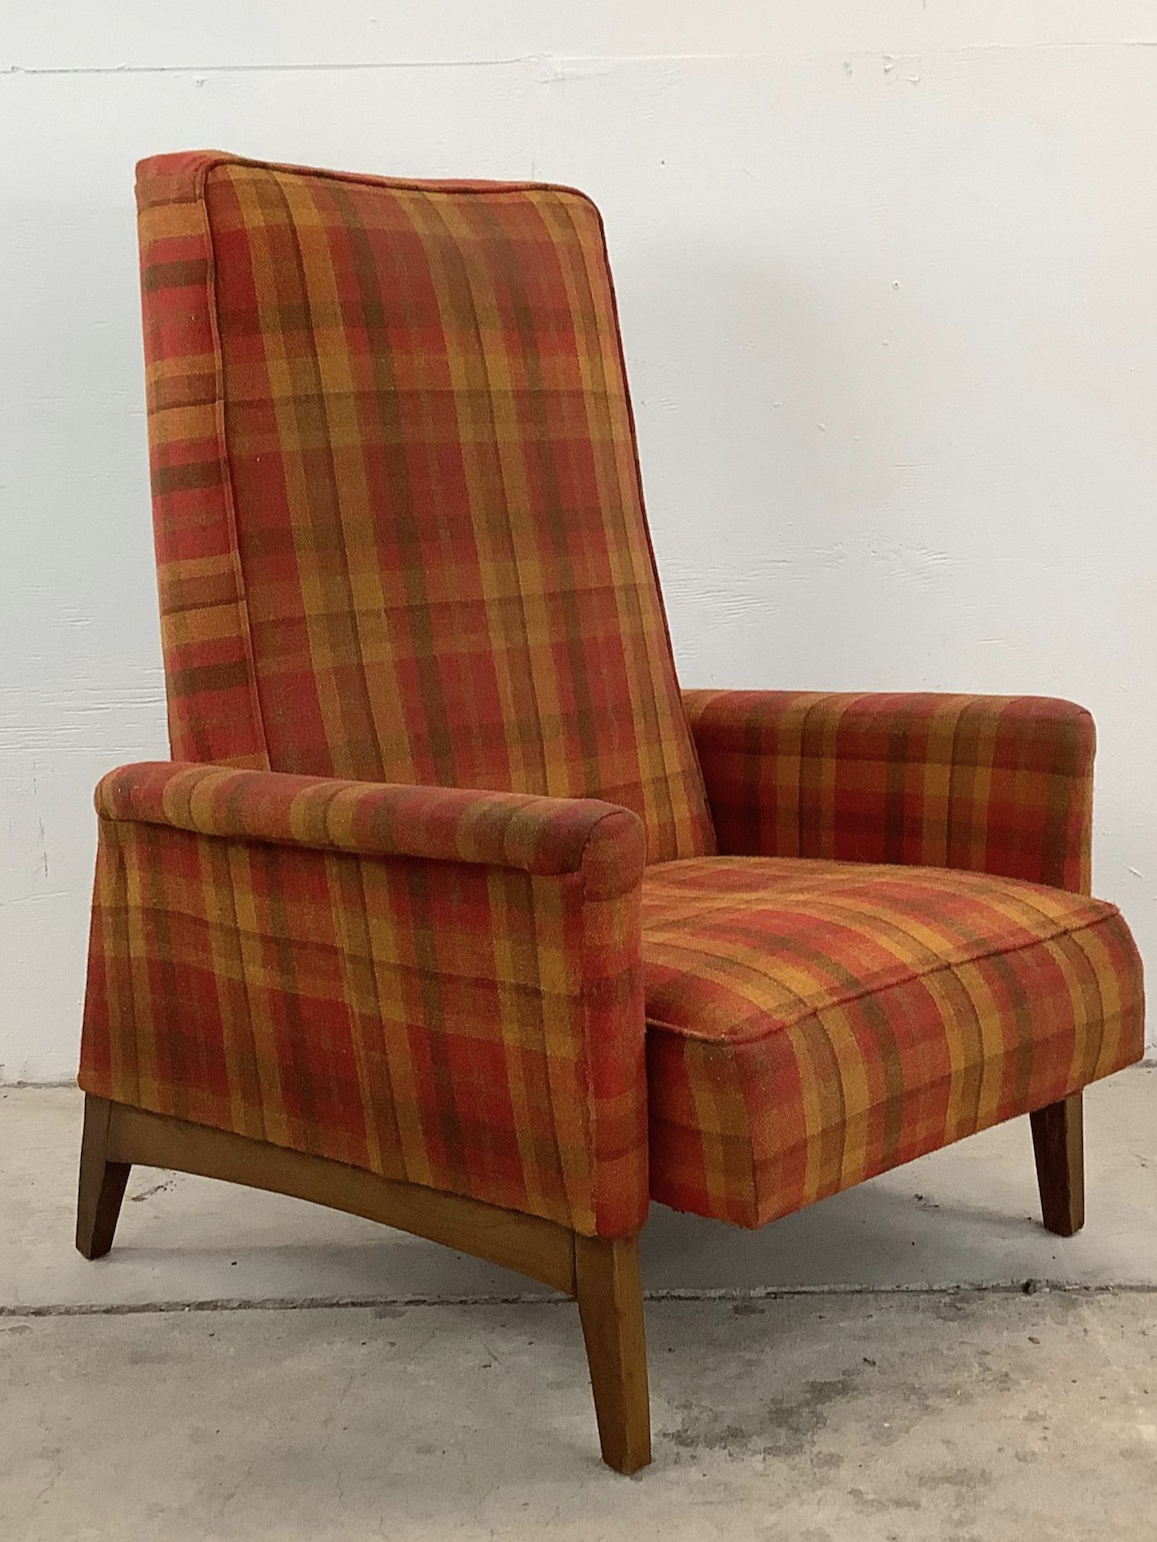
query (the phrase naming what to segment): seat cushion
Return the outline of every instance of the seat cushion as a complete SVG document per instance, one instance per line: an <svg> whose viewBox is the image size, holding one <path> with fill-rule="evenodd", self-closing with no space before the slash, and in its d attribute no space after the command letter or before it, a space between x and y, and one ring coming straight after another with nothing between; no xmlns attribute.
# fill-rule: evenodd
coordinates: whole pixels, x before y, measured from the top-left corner
<svg viewBox="0 0 1157 1542"><path fill-rule="evenodd" d="M962 871L782 858L717 857L670 862L649 868L643 885L652 1196L674 1207L754 1227L1007 1118L1047 1105L1140 1058L1144 1044L1141 963L1124 922L1111 904L1057 889Z"/></svg>

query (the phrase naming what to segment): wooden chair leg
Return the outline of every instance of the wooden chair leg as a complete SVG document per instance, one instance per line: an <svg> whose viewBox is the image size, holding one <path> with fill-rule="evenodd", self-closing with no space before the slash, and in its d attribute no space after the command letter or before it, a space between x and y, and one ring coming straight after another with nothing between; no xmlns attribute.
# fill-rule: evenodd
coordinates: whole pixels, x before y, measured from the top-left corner
<svg viewBox="0 0 1157 1542"><path fill-rule="evenodd" d="M637 1237L612 1241L575 1235L575 1273L577 1298L586 1348L602 1453L605 1463L622 1474L631 1474L651 1462L649 1394L638 1242Z"/></svg>
<svg viewBox="0 0 1157 1542"><path fill-rule="evenodd" d="M131 1164L107 1160L111 1104L103 1099L86 1094L80 1162L76 1246L84 1257L95 1260L110 1251Z"/></svg>
<svg viewBox="0 0 1157 1542"><path fill-rule="evenodd" d="M1044 1226L1058 1235L1071 1236L1082 1228L1084 1221L1083 1096L1078 1092L1061 1101L1045 1107L1030 1115L1036 1166Z"/></svg>

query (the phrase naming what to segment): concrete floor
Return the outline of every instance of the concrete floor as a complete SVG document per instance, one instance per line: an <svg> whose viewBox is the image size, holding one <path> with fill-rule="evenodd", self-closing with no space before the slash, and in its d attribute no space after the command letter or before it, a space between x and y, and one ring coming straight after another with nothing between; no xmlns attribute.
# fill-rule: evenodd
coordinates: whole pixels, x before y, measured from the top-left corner
<svg viewBox="0 0 1157 1542"><path fill-rule="evenodd" d="M991 1131L752 1235L655 1209L644 1238L656 1464L632 1481L601 1467L575 1309L516 1276L417 1240L294 1201L162 1172L135 1172L112 1255L89 1265L71 1250L80 1097L68 1089L0 1089L0 1537L14 1542L106 1538L194 1539L529 1538L714 1538L775 1542L1146 1538L1157 1531L1157 1070L1141 1068L1091 1089L1087 1099L1089 1225L1067 1243L1039 1227L1027 1122Z"/></svg>

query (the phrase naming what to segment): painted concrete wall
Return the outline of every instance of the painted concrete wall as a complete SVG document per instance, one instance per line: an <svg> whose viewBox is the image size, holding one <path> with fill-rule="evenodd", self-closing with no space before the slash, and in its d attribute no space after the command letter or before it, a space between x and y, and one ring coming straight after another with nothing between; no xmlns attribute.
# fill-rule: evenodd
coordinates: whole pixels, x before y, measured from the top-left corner
<svg viewBox="0 0 1157 1542"><path fill-rule="evenodd" d="M74 1071L93 845L92 783L118 761L166 754L147 495L132 191L132 163L146 153L208 145L288 160L415 175L534 176L583 185L604 207L619 289L652 524L683 678L690 684L1024 691L1070 695L1092 707L1100 727L1095 886L1120 904L1157 966L1157 540L1152 509L1157 479L1157 17L1151 0L808 0L637 0L632 4L470 0L203 0L198 4L0 1L0 1080L64 1078Z"/></svg>

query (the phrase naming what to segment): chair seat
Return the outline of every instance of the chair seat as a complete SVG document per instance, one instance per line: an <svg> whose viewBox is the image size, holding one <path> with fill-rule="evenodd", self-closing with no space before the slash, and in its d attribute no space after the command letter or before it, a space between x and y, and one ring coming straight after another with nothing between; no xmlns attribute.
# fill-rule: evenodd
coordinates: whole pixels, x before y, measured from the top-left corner
<svg viewBox="0 0 1157 1542"><path fill-rule="evenodd" d="M674 1207L754 1227L1014 1115L1046 1106L1133 1061L1142 983L1137 951L1115 906L1058 889L962 871L781 858L716 857L674 861L649 868L643 885L652 1196Z"/></svg>

